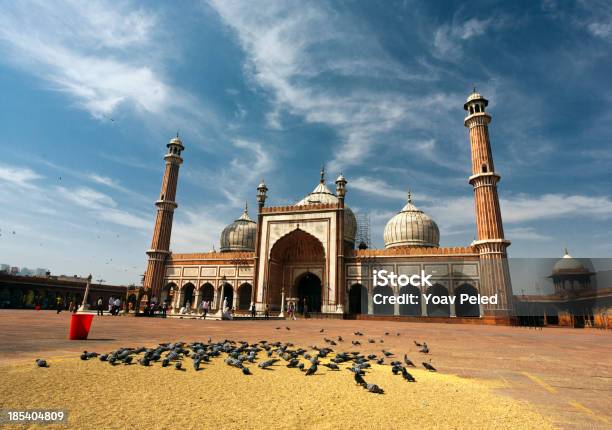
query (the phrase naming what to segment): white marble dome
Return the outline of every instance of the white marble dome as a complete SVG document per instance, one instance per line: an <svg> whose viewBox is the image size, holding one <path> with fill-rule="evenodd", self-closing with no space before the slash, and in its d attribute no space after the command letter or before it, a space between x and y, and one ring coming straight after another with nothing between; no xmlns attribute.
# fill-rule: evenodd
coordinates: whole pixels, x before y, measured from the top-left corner
<svg viewBox="0 0 612 430"><path fill-rule="evenodd" d="M249 216L246 205L243 214L232 223L225 228L221 234L220 241L220 248L221 252L236 251L254 251L257 229L257 225Z"/></svg>
<svg viewBox="0 0 612 430"><path fill-rule="evenodd" d="M322 175L320 183L316 186L314 190L296 204L297 205L329 204L334 204L338 203L339 199L335 194L333 194L325 184L325 183L322 171ZM354 244L357 230L357 223L356 218L353 212L349 207L345 205L344 210L344 240L353 244Z"/></svg>
<svg viewBox="0 0 612 430"><path fill-rule="evenodd" d="M389 220L384 230L384 236L385 248L390 248L402 246L433 247L439 247L439 230L437 224L424 212L413 205L411 196L409 193L407 204L403 207L401 211Z"/></svg>

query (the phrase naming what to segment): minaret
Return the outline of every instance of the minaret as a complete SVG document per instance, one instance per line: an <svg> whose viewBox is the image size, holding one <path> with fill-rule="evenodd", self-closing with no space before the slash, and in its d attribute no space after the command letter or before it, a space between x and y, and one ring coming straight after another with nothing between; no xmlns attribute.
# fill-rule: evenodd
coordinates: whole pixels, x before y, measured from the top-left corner
<svg viewBox="0 0 612 430"><path fill-rule="evenodd" d="M488 130L488 125L491 121L491 116L484 111L489 102L475 90L468 97L464 107L468 114L464 121L464 125L469 128L472 164L472 174L469 179L469 183L474 187L475 211L477 234L477 240L472 243L478 250L480 254L481 278L481 294L489 296L497 294L499 302L495 305L488 304L483 306L484 317L501 322L511 322L513 315L513 297L507 259L506 249L511 243L504 238L503 226L498 195L497 186L500 176L495 172Z"/></svg>
<svg viewBox="0 0 612 430"><path fill-rule="evenodd" d="M159 198L156 202L157 212L151 247L147 252L149 258L144 280L144 289L150 300L153 296L159 300L164 278L166 260L170 252L169 250L174 211L177 206L175 200L179 169L183 161L180 153L185 149L177 133L176 137L172 138L167 145L168 151L164 158L166 164Z"/></svg>

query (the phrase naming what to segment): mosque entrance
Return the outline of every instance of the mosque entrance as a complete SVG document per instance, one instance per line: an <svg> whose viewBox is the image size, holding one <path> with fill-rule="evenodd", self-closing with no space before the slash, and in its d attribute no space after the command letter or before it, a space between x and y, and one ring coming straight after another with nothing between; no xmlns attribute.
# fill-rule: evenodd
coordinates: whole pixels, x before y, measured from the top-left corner
<svg viewBox="0 0 612 430"><path fill-rule="evenodd" d="M271 312L280 312L283 292L286 297L298 297L297 309L301 312L305 302L308 312L320 312L325 299L322 287L325 281L324 276L326 264L325 250L320 240L298 227L278 240L271 249L268 264L268 273L264 298L264 302L268 305ZM296 280L295 273L302 273Z"/></svg>
<svg viewBox="0 0 612 430"><path fill-rule="evenodd" d="M322 284L320 278L312 273L307 272L298 279L296 284L297 286L298 308L298 313L312 312L317 313L321 313L322 295Z"/></svg>

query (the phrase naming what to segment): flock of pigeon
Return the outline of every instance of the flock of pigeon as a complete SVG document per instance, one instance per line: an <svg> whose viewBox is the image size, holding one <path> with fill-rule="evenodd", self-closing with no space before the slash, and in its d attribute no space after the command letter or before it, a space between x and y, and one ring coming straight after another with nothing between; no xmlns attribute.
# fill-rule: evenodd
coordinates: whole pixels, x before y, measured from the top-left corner
<svg viewBox="0 0 612 430"><path fill-rule="evenodd" d="M311 346L311 351L297 347L291 342L271 342L264 340L250 344L245 341L225 340L213 343L210 337L207 343L197 342L187 343L181 342L160 344L154 348L120 348L109 353L101 354L85 351L80 355L81 361L97 358L114 366L121 364L130 366L136 360L139 365L147 367L154 363L161 362L161 367L173 366L177 370L185 371L184 362L190 359L194 370L199 371L202 365L223 357L226 364L239 370L245 375L251 375L250 364L264 370L270 370L282 360L287 368L295 368L309 377L319 371L319 364L331 371L340 371L340 364L350 364L346 369L354 374L354 381L369 392L384 395L384 390L376 384L367 383L364 378L366 370L371 368L371 362L385 366L385 359L390 359L391 372L395 375L401 375L408 382L416 382L414 376L408 372L407 367L417 367L405 353L402 361L393 358L395 354L382 348L382 355L370 354L366 356L357 351L343 352L336 352L330 347ZM414 341L415 345L420 348L419 352L425 354L430 352L427 343ZM344 341L340 335L336 340L324 338L325 342L331 346L335 346ZM45 359L36 359L37 367L50 367ZM421 362L425 369L432 372L437 370L428 362ZM361 345L360 341L352 340L352 346ZM368 343L375 343L375 339L368 339ZM355 336L364 336L359 332L355 332Z"/></svg>

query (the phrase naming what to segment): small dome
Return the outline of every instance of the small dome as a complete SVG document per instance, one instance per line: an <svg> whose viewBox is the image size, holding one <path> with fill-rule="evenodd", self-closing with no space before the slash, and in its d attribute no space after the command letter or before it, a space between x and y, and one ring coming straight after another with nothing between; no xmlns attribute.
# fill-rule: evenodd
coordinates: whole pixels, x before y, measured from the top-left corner
<svg viewBox="0 0 612 430"><path fill-rule="evenodd" d="M556 262L553 268L553 274L574 273L588 272L584 265L578 260L574 258L568 253L567 249L565 249L565 253L563 257Z"/></svg>
<svg viewBox="0 0 612 430"><path fill-rule="evenodd" d="M470 102L479 100L483 102L485 107L488 106L488 100L484 98L481 94L476 91L476 88L474 88L472 93L468 96L465 104L464 105L464 109L468 111L468 105Z"/></svg>
<svg viewBox="0 0 612 430"><path fill-rule="evenodd" d="M403 207L401 211L389 220L384 230L384 236L385 248L404 246L439 247L439 230L437 224L427 215L421 210L415 207L412 203L411 195L409 192L407 204Z"/></svg>
<svg viewBox="0 0 612 430"><path fill-rule="evenodd" d="M336 204L339 202L339 198L329 190L329 189L325 184L324 175L324 171L322 168L320 183L316 186L314 190L296 204L296 205L300 206L318 204ZM354 244L357 230L357 223L356 218L353 212L346 204L344 207L344 240Z"/></svg>
<svg viewBox="0 0 612 430"><path fill-rule="evenodd" d="M254 251L257 228L256 224L249 216L246 204L243 214L231 224L226 227L221 234L220 243L221 247L220 248L221 252L234 251Z"/></svg>

